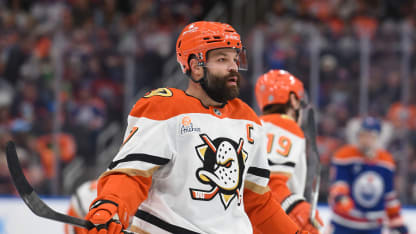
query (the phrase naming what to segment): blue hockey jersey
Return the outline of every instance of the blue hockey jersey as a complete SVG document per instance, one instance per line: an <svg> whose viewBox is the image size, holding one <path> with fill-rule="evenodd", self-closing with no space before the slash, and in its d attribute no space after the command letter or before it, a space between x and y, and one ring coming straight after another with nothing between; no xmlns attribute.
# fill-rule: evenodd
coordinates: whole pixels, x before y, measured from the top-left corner
<svg viewBox="0 0 416 234"><path fill-rule="evenodd" d="M393 158L390 153L384 150L378 150L373 158L365 157L354 145L346 145L337 151L333 158L331 168L331 179L330 204L334 204L334 198L338 195L344 195L348 196L353 200L354 208L348 212L341 212L333 208L332 222L347 227L364 230L377 228L381 227L384 218L388 216L392 216L400 212L400 203L394 189L394 178L395 166Z"/></svg>

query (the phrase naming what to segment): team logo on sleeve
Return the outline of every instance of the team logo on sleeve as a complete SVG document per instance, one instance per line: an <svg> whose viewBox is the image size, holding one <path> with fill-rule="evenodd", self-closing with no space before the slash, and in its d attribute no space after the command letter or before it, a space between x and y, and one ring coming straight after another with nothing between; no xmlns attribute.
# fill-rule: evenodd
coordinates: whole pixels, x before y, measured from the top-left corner
<svg viewBox="0 0 416 234"><path fill-rule="evenodd" d="M192 188L190 190L192 199L197 200L203 200L207 201L213 199L218 194L225 209L227 209L233 199L237 196L237 205L241 205L242 196L240 191L242 183L245 164L248 155L243 149L244 140L241 137L238 143L228 138L219 138L212 140L205 134L199 134L204 144L197 146L196 149L198 155L203 164L204 165L196 170L196 176L201 183L211 185L213 187L209 190L204 190Z"/></svg>

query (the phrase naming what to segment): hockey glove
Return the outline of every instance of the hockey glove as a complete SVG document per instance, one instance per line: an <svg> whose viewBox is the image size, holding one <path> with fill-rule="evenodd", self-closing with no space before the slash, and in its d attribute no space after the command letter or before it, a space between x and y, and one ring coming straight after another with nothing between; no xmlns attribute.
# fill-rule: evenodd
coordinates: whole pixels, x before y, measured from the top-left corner
<svg viewBox="0 0 416 234"><path fill-rule="evenodd" d="M303 201L299 203L290 211L289 210L289 215L294 222L300 227L302 231L307 231L312 234L319 234L319 230L311 224L310 219L310 204L305 201ZM324 225L322 220L319 216L318 211L316 211L316 215L315 218L319 223L321 227Z"/></svg>
<svg viewBox="0 0 416 234"><path fill-rule="evenodd" d="M390 234L407 234L409 233L407 227L403 225L403 226L394 227L392 228L391 226L390 230Z"/></svg>
<svg viewBox="0 0 416 234"><path fill-rule="evenodd" d="M122 230L128 227L130 217L128 216L127 207L125 206L110 200L97 200L92 203L89 213L86 215L85 219L91 222L97 226L89 230L84 232L84 234L120 234Z"/></svg>
<svg viewBox="0 0 416 234"><path fill-rule="evenodd" d="M345 195L336 195L334 199L334 203L333 208L336 213L344 214L348 214L354 207L354 203L350 197Z"/></svg>
<svg viewBox="0 0 416 234"><path fill-rule="evenodd" d="M390 233L393 234L407 234L409 233L407 227L406 227L403 219L401 215L399 213L397 216L393 217L389 217L389 225Z"/></svg>

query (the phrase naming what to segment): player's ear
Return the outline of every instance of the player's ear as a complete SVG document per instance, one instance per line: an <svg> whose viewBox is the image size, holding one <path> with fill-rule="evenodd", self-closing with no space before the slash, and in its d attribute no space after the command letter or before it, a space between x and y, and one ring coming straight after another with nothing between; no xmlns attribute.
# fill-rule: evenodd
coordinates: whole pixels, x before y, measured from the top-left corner
<svg viewBox="0 0 416 234"><path fill-rule="evenodd" d="M292 91L289 95L289 101L292 107L296 109L299 109L300 105L300 102L296 96Z"/></svg>
<svg viewBox="0 0 416 234"><path fill-rule="evenodd" d="M204 74L203 67L199 65L197 59L195 58L191 58L189 62L189 64L191 71L191 76L196 80L198 80L203 77Z"/></svg>

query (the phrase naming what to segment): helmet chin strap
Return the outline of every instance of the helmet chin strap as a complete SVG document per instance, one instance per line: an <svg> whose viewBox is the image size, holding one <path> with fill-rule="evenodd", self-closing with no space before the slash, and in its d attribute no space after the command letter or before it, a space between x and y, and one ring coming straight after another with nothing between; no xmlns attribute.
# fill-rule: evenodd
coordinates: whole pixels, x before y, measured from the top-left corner
<svg viewBox="0 0 416 234"><path fill-rule="evenodd" d="M197 83L201 83L202 84L204 78L205 80L205 73L204 71L204 75L200 80L196 80L190 75L188 75L188 77L192 82Z"/></svg>

